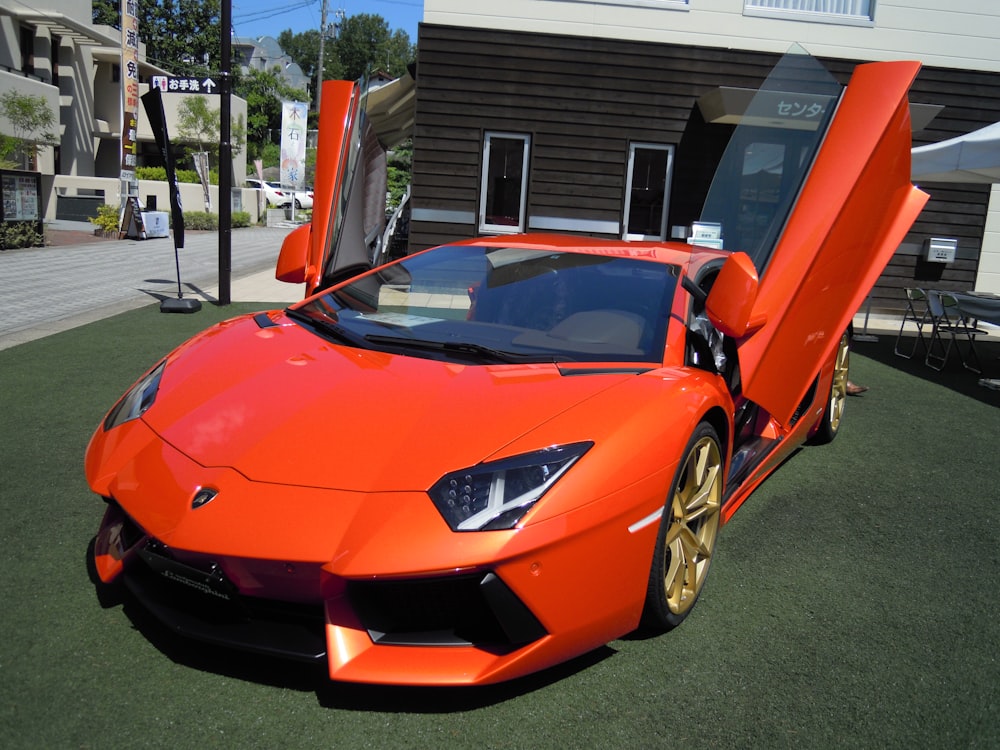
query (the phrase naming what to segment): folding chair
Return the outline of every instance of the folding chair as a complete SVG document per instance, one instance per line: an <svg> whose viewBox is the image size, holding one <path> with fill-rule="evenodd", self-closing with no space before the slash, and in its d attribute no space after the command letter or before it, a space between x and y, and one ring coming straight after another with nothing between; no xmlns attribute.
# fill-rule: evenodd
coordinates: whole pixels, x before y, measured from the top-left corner
<svg viewBox="0 0 1000 750"><path fill-rule="evenodd" d="M956 297L949 293L941 293L941 299L942 305L948 318L952 335L956 338L956 347L965 368L981 375L982 371L981 361L976 348L976 337L988 335L988 331L978 328L978 320L966 315L962 310ZM967 353L963 354L960 338L964 338L967 345Z"/></svg>
<svg viewBox="0 0 1000 750"><path fill-rule="evenodd" d="M918 345L922 345L926 351L928 347L923 332L924 326L932 322L928 305L926 292L919 288L905 288L907 306L895 341L894 352L897 356L909 359L915 355ZM904 330L908 321L916 326L917 336L913 339L912 344L908 352L901 348Z"/></svg>
<svg viewBox="0 0 1000 750"><path fill-rule="evenodd" d="M954 295L946 292L931 291L927 295L928 307L933 320L931 339L925 359L925 364L939 371L945 367L953 347L958 353L963 366L978 374L982 374L981 362L975 347L975 336L988 334L985 330L979 329L975 318L967 318L962 312ZM967 352L963 353L960 337L965 339Z"/></svg>

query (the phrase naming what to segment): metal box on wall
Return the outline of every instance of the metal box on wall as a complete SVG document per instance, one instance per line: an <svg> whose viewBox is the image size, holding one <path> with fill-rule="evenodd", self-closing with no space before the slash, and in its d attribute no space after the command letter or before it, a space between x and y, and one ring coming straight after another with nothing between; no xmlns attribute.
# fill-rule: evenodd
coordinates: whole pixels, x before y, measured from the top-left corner
<svg viewBox="0 0 1000 750"><path fill-rule="evenodd" d="M955 261L957 246L957 239L951 238L940 238L931 237L926 242L926 260L931 262L944 263L950 263Z"/></svg>

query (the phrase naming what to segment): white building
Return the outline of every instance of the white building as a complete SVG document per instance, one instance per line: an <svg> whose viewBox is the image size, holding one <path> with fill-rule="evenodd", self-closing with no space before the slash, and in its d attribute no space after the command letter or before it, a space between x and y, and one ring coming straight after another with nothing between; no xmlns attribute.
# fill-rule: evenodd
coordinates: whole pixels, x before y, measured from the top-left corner
<svg viewBox="0 0 1000 750"><path fill-rule="evenodd" d="M29 5L18 0L0 0L0 92L14 90L43 98L58 118L58 146L42 149L37 167L42 174L43 211L46 219L94 216L98 202L119 203L122 117L121 32L111 27L93 25L91 0L42 0ZM152 131L140 106L138 135L138 165L158 156ZM145 60L144 44L139 47L140 94L147 92L150 77L170 73ZM169 133L176 136L176 111L184 95L166 93L163 98ZM164 206L167 192L155 183L140 185L140 198L156 195ZM238 97L231 97L232 119L246 121L246 102ZM233 169L240 182L246 173L246 152L234 156ZM190 186L191 196L186 205L201 206L201 186ZM0 118L0 132L11 134L10 124ZM219 109L217 94L212 107Z"/></svg>

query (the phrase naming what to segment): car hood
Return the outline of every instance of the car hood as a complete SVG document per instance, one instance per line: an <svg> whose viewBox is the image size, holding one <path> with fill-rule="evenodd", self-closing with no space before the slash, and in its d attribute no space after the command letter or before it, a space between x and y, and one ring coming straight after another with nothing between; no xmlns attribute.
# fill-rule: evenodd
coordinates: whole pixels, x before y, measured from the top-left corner
<svg viewBox="0 0 1000 750"><path fill-rule="evenodd" d="M555 365L467 365L415 358L336 345L275 314L237 319L208 330L170 356L155 403L142 418L164 441L205 467L229 467L256 481L357 491L425 490L446 472L477 464L554 416L635 375L622 373L564 376ZM565 439L586 440L588 435L573 435ZM539 448L549 445L541 433Z"/></svg>

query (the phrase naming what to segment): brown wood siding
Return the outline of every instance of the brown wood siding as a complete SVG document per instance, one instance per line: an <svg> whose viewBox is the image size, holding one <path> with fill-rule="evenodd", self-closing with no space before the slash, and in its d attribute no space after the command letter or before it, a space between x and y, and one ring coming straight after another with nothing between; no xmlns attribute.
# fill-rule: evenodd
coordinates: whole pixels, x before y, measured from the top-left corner
<svg viewBox="0 0 1000 750"><path fill-rule="evenodd" d="M495 32L424 24L420 27L417 82L418 87L413 166L413 208L477 212L481 155L484 131L524 133L532 138L526 215L621 223L629 142L645 142L678 145L697 97L722 84L757 87L776 60L775 55L622 42L580 37L560 37L504 31ZM476 233L476 224L433 224L415 221L411 224L410 251ZM730 64L737 64L736 76L724 74ZM440 184L442 175L453 178L445 187Z"/></svg>
<svg viewBox="0 0 1000 750"><path fill-rule="evenodd" d="M527 215L621 223L629 142L672 144L676 147L670 224L687 224L696 217L714 162L703 153L720 150L732 129L714 125L692 134L692 120L701 119L694 104L700 96L720 86L757 88L779 57L768 53L430 25L422 24L419 33L413 169L413 208L477 213L483 136L487 130L531 135ZM984 186L923 185L933 197L873 291L872 308L900 308L903 303L901 286L923 285L926 275L942 271L934 286L967 290L973 286L989 195ZM943 140L1000 120L1000 73L923 68L911 92L911 101L946 106L929 127L915 135L915 145ZM412 221L409 251L476 234L477 225ZM940 269L919 259L925 239L932 236L959 238L959 260ZM846 83L856 63L846 60L824 60L838 80Z"/></svg>

